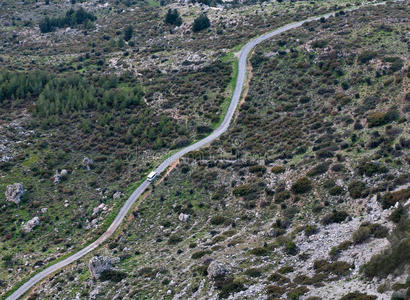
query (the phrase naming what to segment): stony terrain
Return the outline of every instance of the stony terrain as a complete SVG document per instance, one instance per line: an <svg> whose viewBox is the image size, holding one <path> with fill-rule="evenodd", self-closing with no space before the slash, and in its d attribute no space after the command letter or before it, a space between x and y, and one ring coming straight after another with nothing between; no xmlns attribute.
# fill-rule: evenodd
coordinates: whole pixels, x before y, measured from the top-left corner
<svg viewBox="0 0 410 300"><path fill-rule="evenodd" d="M43 282L28 296L32 299L320 299L406 299L408 295L409 231L409 107L408 6L399 2L347 12L348 8L360 3L351 1L207 3L186 3L115 1L77 1L73 8L81 7L97 16L95 21L42 34L37 26L45 16L58 17L72 6L71 2L9 1L0 4L0 63L0 213L2 217L0 244L0 290L3 295L25 277L95 239L106 228L120 206L139 181L168 153L206 135L217 125L226 106L235 77L234 52L249 38L295 20L341 8L336 17L311 23L260 45L251 56L252 74L247 94L229 131L209 147L188 155L151 189L112 240L99 250ZM192 33L192 22L202 12L212 21L210 29ZM178 9L183 21L182 26L171 26L163 22L167 9ZM133 25L133 37L125 42L125 24Z"/></svg>

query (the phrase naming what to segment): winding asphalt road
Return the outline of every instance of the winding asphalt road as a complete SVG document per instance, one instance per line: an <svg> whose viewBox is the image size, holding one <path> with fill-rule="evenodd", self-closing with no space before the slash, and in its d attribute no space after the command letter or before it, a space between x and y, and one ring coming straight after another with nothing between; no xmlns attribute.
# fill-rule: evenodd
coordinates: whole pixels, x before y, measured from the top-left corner
<svg viewBox="0 0 410 300"><path fill-rule="evenodd" d="M159 174L166 170L170 165L189 152L199 149L215 140L227 130L238 105L243 87L245 82L246 75L247 59L249 54L255 46L264 41L291 29L299 27L305 23L334 15L334 13L329 13L324 15L309 18L305 20L294 23L288 24L273 31L262 35L250 41L240 49L240 53L238 69L238 74L236 84L230 105L222 123L207 137L181 150L164 160L155 170ZM31 278L7 298L7 300L15 300L22 296L35 285L42 280L58 270L74 262L92 251L98 247L112 235L120 225L124 218L138 198L140 197L150 184L146 179L132 194L127 200L110 226L104 234L100 236L97 240L81 250L65 259L43 270Z"/></svg>

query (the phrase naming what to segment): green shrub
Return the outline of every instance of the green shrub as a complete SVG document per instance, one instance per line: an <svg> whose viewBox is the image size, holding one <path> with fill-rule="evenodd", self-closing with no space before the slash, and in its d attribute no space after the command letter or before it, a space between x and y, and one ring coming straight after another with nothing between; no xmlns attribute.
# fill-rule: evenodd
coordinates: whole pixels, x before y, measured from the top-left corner
<svg viewBox="0 0 410 300"><path fill-rule="evenodd" d="M346 275L351 271L349 270L355 266L343 261L329 262L325 260L315 260L314 263L314 270L318 273L331 273L335 275L340 275L338 276Z"/></svg>
<svg viewBox="0 0 410 300"><path fill-rule="evenodd" d="M275 203L281 203L290 198L291 196L290 192L286 190L275 194Z"/></svg>
<svg viewBox="0 0 410 300"><path fill-rule="evenodd" d="M350 196L354 199L362 198L368 195L368 191L365 183L360 181L353 181L348 187L349 192Z"/></svg>
<svg viewBox="0 0 410 300"><path fill-rule="evenodd" d="M283 173L286 170L284 166L276 165L271 168L271 172L275 174Z"/></svg>
<svg viewBox="0 0 410 300"><path fill-rule="evenodd" d="M233 194L238 197L239 196L245 196L254 193L256 193L257 190L255 186L251 184L244 184L238 186L233 189Z"/></svg>
<svg viewBox="0 0 410 300"><path fill-rule="evenodd" d="M109 280L115 282L119 282L123 279L127 277L127 274L123 272L110 269L112 270L106 270L101 273L99 279L102 281L107 281Z"/></svg>
<svg viewBox="0 0 410 300"><path fill-rule="evenodd" d="M228 276L226 277L222 277L216 278L214 284L216 288L220 290L219 294L219 298L227 298L232 293L238 292L244 289L244 287L243 283L239 278L235 278L232 276Z"/></svg>
<svg viewBox="0 0 410 300"><path fill-rule="evenodd" d="M397 224L401 222L401 221L406 219L407 213L405 208L400 204L399 207L394 210L389 217L390 218L388 219Z"/></svg>
<svg viewBox="0 0 410 300"><path fill-rule="evenodd" d="M168 242L168 244L173 245L177 244L182 241L182 239L179 235L175 234L173 234L169 237Z"/></svg>
<svg viewBox="0 0 410 300"><path fill-rule="evenodd" d="M369 128L374 127L381 126L397 120L399 119L400 115L399 111L395 109L391 109L386 112L382 112L378 111L374 112L368 114L367 118L368 126Z"/></svg>
<svg viewBox="0 0 410 300"><path fill-rule="evenodd" d="M364 64L368 62L377 56L377 53L374 51L368 50L364 50L358 57L358 61L362 64Z"/></svg>
<svg viewBox="0 0 410 300"><path fill-rule="evenodd" d="M208 18L205 14L202 14L202 15L198 17L195 19L193 24L192 27L193 32L198 32L202 30L210 27L210 22Z"/></svg>
<svg viewBox="0 0 410 300"><path fill-rule="evenodd" d="M309 289L305 286L300 286L288 292L288 299L295 300L299 299L299 297L309 292Z"/></svg>
<svg viewBox="0 0 410 300"><path fill-rule="evenodd" d="M290 241L286 243L284 249L285 253L287 253L289 255L296 255L298 252L298 248L294 242L292 241Z"/></svg>
<svg viewBox="0 0 410 300"><path fill-rule="evenodd" d="M316 234L318 231L318 227L315 225L306 225L304 229L305 234L306 236L310 236Z"/></svg>
<svg viewBox="0 0 410 300"><path fill-rule="evenodd" d="M406 188L408 189L404 189L394 192L388 192L384 194L381 198L381 200L382 208L385 209L389 208L394 205L395 205L396 201L400 203L405 201L410 198L410 188Z"/></svg>
<svg viewBox="0 0 410 300"><path fill-rule="evenodd" d="M359 175L365 175L369 177L373 176L375 174L381 173L385 173L389 170L387 168L379 164L371 162L367 162L361 161L360 163L359 161L359 166L357 168Z"/></svg>
<svg viewBox="0 0 410 300"><path fill-rule="evenodd" d="M204 256L212 253L212 251L208 250L199 250L201 251L194 252L191 257L193 259L198 259L203 257Z"/></svg>
<svg viewBox="0 0 410 300"><path fill-rule="evenodd" d="M350 293L340 298L340 300L374 300L378 298L376 296L364 294L357 291Z"/></svg>
<svg viewBox="0 0 410 300"><path fill-rule="evenodd" d="M262 274L261 270L257 268L249 268L251 269L247 269L244 273L245 275L256 278L256 277L260 277Z"/></svg>
<svg viewBox="0 0 410 300"><path fill-rule="evenodd" d="M268 251L266 248L259 247L255 247L257 248L254 248L250 250L250 254L252 254L256 256L264 256L268 255L269 252Z"/></svg>
<svg viewBox="0 0 410 300"><path fill-rule="evenodd" d="M274 285L270 285L266 287L266 292L270 298L268 299L279 298L285 293L286 289L285 287L282 287Z"/></svg>
<svg viewBox="0 0 410 300"><path fill-rule="evenodd" d="M329 256L331 256L333 258L337 257L341 252L348 249L352 244L352 242L348 240L342 242L337 246L332 247L330 251L329 252Z"/></svg>
<svg viewBox="0 0 410 300"><path fill-rule="evenodd" d="M272 273L268 278L269 281L274 282L275 282L280 285L283 285L290 282L290 279L278 273Z"/></svg>
<svg viewBox="0 0 410 300"><path fill-rule="evenodd" d="M278 273L284 274L293 272L294 270L294 268L292 266L286 265L282 267L278 270Z"/></svg>
<svg viewBox="0 0 410 300"><path fill-rule="evenodd" d="M224 216L218 215L220 216L215 216L211 218L210 223L213 225L221 225L225 223L226 219Z"/></svg>
<svg viewBox="0 0 410 300"><path fill-rule="evenodd" d="M292 192L296 194L302 194L308 192L312 189L312 182L306 177L304 177L299 179L292 185L291 190Z"/></svg>
<svg viewBox="0 0 410 300"><path fill-rule="evenodd" d="M330 163L329 162L325 162L316 166L307 172L307 176L311 177L319 175L326 173L330 165Z"/></svg>
<svg viewBox="0 0 410 300"><path fill-rule="evenodd" d="M383 253L373 256L369 262L362 266L361 270L367 277L371 278L377 276L382 277L386 276L390 274L397 269L404 265L410 261L410 238L407 238L398 243L392 244L391 248L387 249Z"/></svg>
<svg viewBox="0 0 410 300"><path fill-rule="evenodd" d="M353 234L352 237L353 242L357 244L363 243L365 241L370 238L371 234L370 228L367 226L362 227L361 225Z"/></svg>
<svg viewBox="0 0 410 300"><path fill-rule="evenodd" d="M331 196L335 196L340 195L344 193L344 189L341 186L337 185L333 187L329 190L329 193Z"/></svg>
<svg viewBox="0 0 410 300"><path fill-rule="evenodd" d="M327 225L333 223L340 223L344 221L349 215L348 213L344 211L340 211L334 210L333 212L323 217L322 221L322 224Z"/></svg>
<svg viewBox="0 0 410 300"><path fill-rule="evenodd" d="M265 167L261 165L256 165L249 167L249 171L252 173L260 173L262 174L266 172L266 167Z"/></svg>

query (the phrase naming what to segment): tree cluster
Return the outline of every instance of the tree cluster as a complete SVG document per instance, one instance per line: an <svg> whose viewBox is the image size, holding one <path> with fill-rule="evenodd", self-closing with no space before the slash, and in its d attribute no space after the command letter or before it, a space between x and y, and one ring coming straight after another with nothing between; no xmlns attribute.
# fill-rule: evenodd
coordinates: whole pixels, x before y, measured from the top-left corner
<svg viewBox="0 0 410 300"><path fill-rule="evenodd" d="M89 13L82 8L80 8L77 10L71 9L67 11L64 17L50 18L47 16L39 22L39 27L41 32L44 33L52 32L57 28L63 28L71 26L79 25L80 24L84 24L89 21L92 22L97 18L93 14Z"/></svg>
<svg viewBox="0 0 410 300"><path fill-rule="evenodd" d="M173 9L169 9L165 17L165 23L171 25L180 26L182 23L182 18L181 18L177 9L171 10Z"/></svg>

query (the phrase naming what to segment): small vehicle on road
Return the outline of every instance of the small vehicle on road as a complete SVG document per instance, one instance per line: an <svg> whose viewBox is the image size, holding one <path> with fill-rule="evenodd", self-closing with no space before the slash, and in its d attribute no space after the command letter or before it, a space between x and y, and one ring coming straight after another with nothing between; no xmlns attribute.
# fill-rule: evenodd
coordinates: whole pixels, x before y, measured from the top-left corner
<svg viewBox="0 0 410 300"><path fill-rule="evenodd" d="M150 183L151 182L157 177L157 172L153 171L152 172L151 171L147 177L147 179Z"/></svg>

